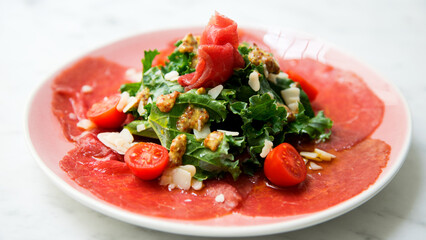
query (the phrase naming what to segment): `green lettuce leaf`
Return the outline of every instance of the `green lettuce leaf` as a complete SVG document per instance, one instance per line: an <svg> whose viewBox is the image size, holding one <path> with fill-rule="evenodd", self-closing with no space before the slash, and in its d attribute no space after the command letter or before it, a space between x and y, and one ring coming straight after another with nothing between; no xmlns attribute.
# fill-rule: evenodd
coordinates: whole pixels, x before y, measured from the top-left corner
<svg viewBox="0 0 426 240"><path fill-rule="evenodd" d="M143 69L143 74L148 71L152 67L152 63L155 57L159 54L158 50L154 50L144 51L144 58L141 60ZM135 96L140 89L141 87L142 82L134 82L136 83L131 83L123 84L120 88L120 92L124 92L124 91L128 92L130 96Z"/></svg>
<svg viewBox="0 0 426 240"><path fill-rule="evenodd" d="M175 50L172 54L168 56L168 60L169 60L162 69L163 73L167 73L172 71L176 71L180 74L178 75L183 75L194 72L196 70L193 67L192 61L196 55L195 53L182 53L175 49ZM178 41L175 45L177 48L182 42L182 41Z"/></svg>
<svg viewBox="0 0 426 240"><path fill-rule="evenodd" d="M140 91L144 88L149 88L150 92L150 94L153 100L157 99L158 96L167 94L171 93L175 91L182 92L184 91L184 89L178 82L174 81L169 81L164 78L164 75L162 71L156 67L153 67L143 74L142 85Z"/></svg>
<svg viewBox="0 0 426 240"><path fill-rule="evenodd" d="M199 107L201 107L207 110L209 114L209 119L213 121L218 122L224 121L227 115L226 101L220 100L215 100L211 98L209 94L197 94L195 89L190 90L190 91L180 94L175 104L188 104L190 103Z"/></svg>
<svg viewBox="0 0 426 240"><path fill-rule="evenodd" d="M121 93L126 91L127 92L128 92L130 96L135 96L139 90L141 85L141 82L133 82L135 83L130 83L124 84L120 86L120 91Z"/></svg>
<svg viewBox="0 0 426 240"><path fill-rule="evenodd" d="M150 124L149 121L145 120L135 120L124 126L124 128L128 129L133 135L136 135L144 137L153 138L158 139L158 137L153 129ZM137 126L140 125L144 125L145 127L146 128L142 131L137 131Z"/></svg>
<svg viewBox="0 0 426 240"><path fill-rule="evenodd" d="M269 94L266 93L261 95L255 95L249 98L249 103L241 102L235 102L230 104L230 109L233 113L241 116L243 123L242 127L243 133L247 140L247 144L249 148L249 153L251 158L246 160L243 171L249 174L254 173L255 169L262 165L262 160L259 155L261 153L265 140L274 141L274 135L279 134L287 123L287 119L286 117L287 113L284 107L278 105L276 100L271 98Z"/></svg>
<svg viewBox="0 0 426 240"><path fill-rule="evenodd" d="M333 123L330 119L325 117L323 111L318 112L316 116L311 118L305 114L305 110L302 104L299 104L299 112L296 116L296 120L289 123L285 132L287 134L297 134L299 135L306 134L313 140L324 141L330 137L331 133L331 128Z"/></svg>
<svg viewBox="0 0 426 240"><path fill-rule="evenodd" d="M155 49L155 50L144 51L144 57L141 61L143 66L143 73L144 73L149 70L152 66L152 63L156 55L160 54L158 50Z"/></svg>
<svg viewBox="0 0 426 240"><path fill-rule="evenodd" d="M282 89L283 90L289 88L291 84L295 83L294 81L288 78L278 78L277 77L275 85L274 83L270 83L271 87L275 92L280 93ZM305 111L304 114L309 117L314 117L315 115L308 97L301 87L299 87L300 91L300 102L301 102L303 106Z"/></svg>

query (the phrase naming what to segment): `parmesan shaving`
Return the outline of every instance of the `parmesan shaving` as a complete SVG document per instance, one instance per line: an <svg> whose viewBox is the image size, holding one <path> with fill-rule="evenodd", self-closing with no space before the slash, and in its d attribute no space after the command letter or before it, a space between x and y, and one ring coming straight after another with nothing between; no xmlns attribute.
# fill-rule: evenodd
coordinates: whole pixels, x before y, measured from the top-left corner
<svg viewBox="0 0 426 240"><path fill-rule="evenodd" d="M276 79L281 78L279 79L284 79L288 78L288 74L287 74L283 72L278 73L280 74L275 74L269 73L268 76L265 75L269 81L275 84L277 83L276 80Z"/></svg>
<svg viewBox="0 0 426 240"><path fill-rule="evenodd" d="M120 132L103 132L98 134L97 137L104 145L110 148L118 153L122 155L124 155L127 150L133 145L133 137L129 130L125 128Z"/></svg>
<svg viewBox="0 0 426 240"><path fill-rule="evenodd" d="M239 134L239 132L234 131L230 131L222 130L218 129L217 131L224 133L225 135L232 136L238 136Z"/></svg>
<svg viewBox="0 0 426 240"><path fill-rule="evenodd" d="M181 166L167 168L163 173L159 180L159 184L165 186L167 185L169 190L176 188L176 187L183 190L188 190L192 187L195 190L199 190L203 188L203 183L193 178L196 172L195 166L191 165L179 165Z"/></svg>
<svg viewBox="0 0 426 240"><path fill-rule="evenodd" d="M121 93L121 96L119 101L116 107L117 110L121 112L123 111L123 110L126 106L128 102L129 97L130 97L128 92L124 91L126 92Z"/></svg>
<svg viewBox="0 0 426 240"><path fill-rule="evenodd" d="M143 132L141 131L146 130L146 126L143 122L142 124L138 124L136 127L137 132Z"/></svg>
<svg viewBox="0 0 426 240"><path fill-rule="evenodd" d="M81 92L85 93L89 93L93 91L93 87L88 85L83 85L81 89Z"/></svg>
<svg viewBox="0 0 426 240"><path fill-rule="evenodd" d="M264 148L263 146L262 150L260 154L260 157L265 158L269 153L272 150L273 144L274 143L268 140L265 140L264 143Z"/></svg>
<svg viewBox="0 0 426 240"><path fill-rule="evenodd" d="M313 170L320 170L323 168L321 166L313 162L310 162L309 164L309 168Z"/></svg>
<svg viewBox="0 0 426 240"><path fill-rule="evenodd" d="M329 161L337 157L334 155L317 148L316 149L315 147L314 152L318 154L319 158L325 161Z"/></svg>
<svg viewBox="0 0 426 240"><path fill-rule="evenodd" d="M210 127L210 125L205 125L201 130L201 131L196 130L198 129L193 129L193 131L194 135L197 140L199 139L203 139L207 137L211 132Z"/></svg>
<svg viewBox="0 0 426 240"><path fill-rule="evenodd" d="M144 107L143 101L140 101L138 105L137 111L139 115L140 115L142 116L145 112L146 114L146 109ZM150 97L149 100L150 100L152 101Z"/></svg>
<svg viewBox="0 0 426 240"><path fill-rule="evenodd" d="M215 197L215 201L219 203L223 203L225 200L225 198L223 194L220 194Z"/></svg>
<svg viewBox="0 0 426 240"><path fill-rule="evenodd" d="M131 109L135 107L138 103L139 102L137 98L133 96L128 98L126 106L123 108L123 112L125 113L129 111Z"/></svg>
<svg viewBox="0 0 426 240"><path fill-rule="evenodd" d="M305 158L309 160L320 160L317 153L313 152L306 152L302 151L301 153L300 151L300 155Z"/></svg>
<svg viewBox="0 0 426 240"><path fill-rule="evenodd" d="M95 128L96 126L93 122L88 119L84 119L80 120L77 124L77 128L78 127L84 130L90 130Z"/></svg>
<svg viewBox="0 0 426 240"><path fill-rule="evenodd" d="M203 187L204 186L202 181L197 180L193 178L192 177L191 183L191 187L195 190L201 190Z"/></svg>
<svg viewBox="0 0 426 240"><path fill-rule="evenodd" d="M179 73L176 71L172 71L164 75L164 78L169 81L177 81L179 77Z"/></svg>
<svg viewBox="0 0 426 240"><path fill-rule="evenodd" d="M256 92L260 90L259 71L258 73L256 70L249 74L249 79L248 83L251 88L255 91L256 91Z"/></svg>
<svg viewBox="0 0 426 240"><path fill-rule="evenodd" d="M208 93L213 99L216 99L219 95L223 89L223 85L219 85L209 90Z"/></svg>

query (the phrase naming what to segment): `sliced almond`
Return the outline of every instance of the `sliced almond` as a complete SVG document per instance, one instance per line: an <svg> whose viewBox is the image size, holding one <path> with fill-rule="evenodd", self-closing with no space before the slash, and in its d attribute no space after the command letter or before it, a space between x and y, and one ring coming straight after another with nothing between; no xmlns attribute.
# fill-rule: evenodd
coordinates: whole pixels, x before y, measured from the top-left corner
<svg viewBox="0 0 426 240"><path fill-rule="evenodd" d="M325 161L329 161L333 159L334 158L336 158L336 156L320 149L316 148L315 147L314 152L317 153L319 158Z"/></svg>
<svg viewBox="0 0 426 240"><path fill-rule="evenodd" d="M299 153L301 154L300 155L305 158L309 160L314 160L318 161L320 160L317 153L313 152L307 152L303 151Z"/></svg>

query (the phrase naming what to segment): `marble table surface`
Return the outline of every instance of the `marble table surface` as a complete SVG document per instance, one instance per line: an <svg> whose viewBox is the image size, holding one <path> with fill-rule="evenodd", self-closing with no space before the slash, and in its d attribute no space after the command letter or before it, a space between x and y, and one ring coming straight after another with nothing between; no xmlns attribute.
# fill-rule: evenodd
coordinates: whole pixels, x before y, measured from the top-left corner
<svg viewBox="0 0 426 240"><path fill-rule="evenodd" d="M426 64L426 0L382 0L372 1L362 0L340 1L335 0L315 1L231 1L217 0L208 2L191 0L167 1L160 0L152 1L93 1L77 0L71 1L37 0L14 1L2 0L0 6L0 107L2 111L0 121L0 173L0 239L196 239L195 237L179 236L138 227L107 217L80 204L66 195L49 180L37 165L30 153L24 137L25 109L30 93L53 72L71 60L90 50L128 36L152 30L191 25L205 25L215 9L244 25L277 25L310 33L337 45L366 63L399 88L407 100L412 112L413 126L412 143L405 163L391 183L372 199L349 213L315 226L291 232L263 237L265 239L426 239L426 156L420 152L426 148L426 80L425 76Z"/></svg>

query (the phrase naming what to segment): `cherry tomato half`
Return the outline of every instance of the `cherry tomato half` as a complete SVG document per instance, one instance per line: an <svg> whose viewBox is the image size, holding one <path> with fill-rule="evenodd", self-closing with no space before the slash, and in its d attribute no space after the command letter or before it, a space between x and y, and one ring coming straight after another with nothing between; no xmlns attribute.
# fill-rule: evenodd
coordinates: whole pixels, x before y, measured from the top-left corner
<svg viewBox="0 0 426 240"><path fill-rule="evenodd" d="M298 74L290 70L286 72L287 73L290 79L291 79L296 82L298 82L303 90L307 95L310 101L313 101L316 97L318 93L318 90L302 77Z"/></svg>
<svg viewBox="0 0 426 240"><path fill-rule="evenodd" d="M160 145L153 143L149 143L143 142L134 145L127 150L124 157L125 162L130 169L133 174L138 177L144 180L152 180L160 176L164 170L167 166L169 161L169 157L168 152L166 148Z"/></svg>
<svg viewBox="0 0 426 240"><path fill-rule="evenodd" d="M116 107L120 99L120 95L113 95L94 104L92 106L88 111L86 115L93 122L99 127L106 128L116 128L120 127L125 120L128 115L117 110Z"/></svg>
<svg viewBox="0 0 426 240"><path fill-rule="evenodd" d="M287 143L282 143L273 149L267 156L264 163L264 172L269 181L278 186L286 187L287 186L292 186L300 183L304 181L307 173L306 166L302 158L295 148L291 145Z"/></svg>

